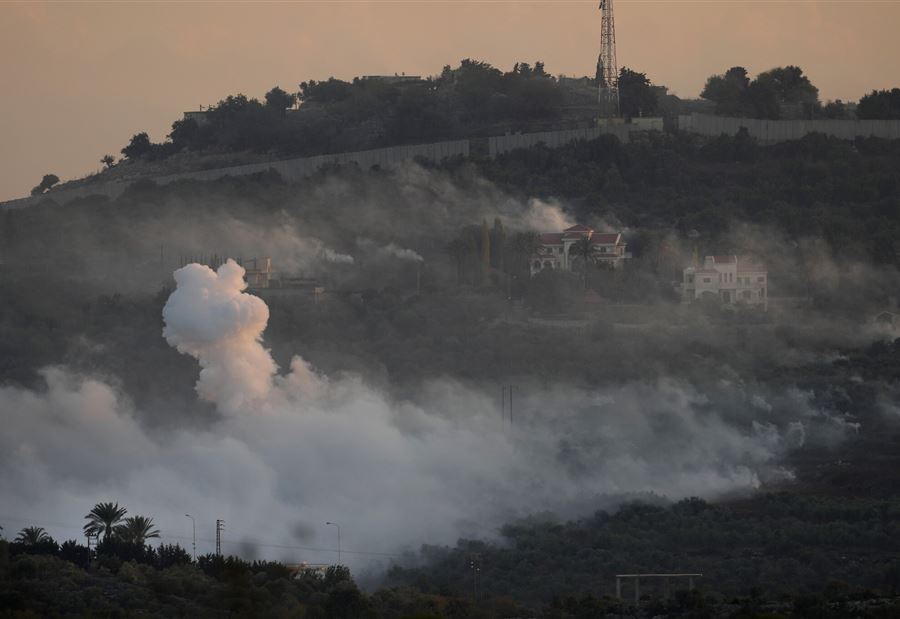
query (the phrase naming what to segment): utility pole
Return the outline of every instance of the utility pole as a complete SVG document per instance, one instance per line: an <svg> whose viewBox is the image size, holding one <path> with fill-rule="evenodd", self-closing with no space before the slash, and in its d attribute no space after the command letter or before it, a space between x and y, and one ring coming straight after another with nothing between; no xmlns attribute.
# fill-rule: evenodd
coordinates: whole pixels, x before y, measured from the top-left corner
<svg viewBox="0 0 900 619"><path fill-rule="evenodd" d="M192 541L193 559L196 563L196 528L195 521L194 517L189 514L184 515L192 520Z"/></svg>
<svg viewBox="0 0 900 619"><path fill-rule="evenodd" d="M222 556L221 547L221 533L225 527L225 521L217 518L216 523L216 556Z"/></svg>
<svg viewBox="0 0 900 619"><path fill-rule="evenodd" d="M326 525L335 526L337 529L337 545L338 565L342 564L341 563L341 532L340 525L336 523L330 521L325 523Z"/></svg>
<svg viewBox="0 0 900 619"><path fill-rule="evenodd" d="M470 569L472 570L473 584L473 602L477 602L477 593L478 575L480 571L480 554L477 553L470 556Z"/></svg>
<svg viewBox="0 0 900 619"><path fill-rule="evenodd" d="M599 6L601 13L601 48L597 63L598 101L601 107L601 117L608 118L620 117L618 81L618 71L616 55L615 30L613 8L613 0L601 0Z"/></svg>

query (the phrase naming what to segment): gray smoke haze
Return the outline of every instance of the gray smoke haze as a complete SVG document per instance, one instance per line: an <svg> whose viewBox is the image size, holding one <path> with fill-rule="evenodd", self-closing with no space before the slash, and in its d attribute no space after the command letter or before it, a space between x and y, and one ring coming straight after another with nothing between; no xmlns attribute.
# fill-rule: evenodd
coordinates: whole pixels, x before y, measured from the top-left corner
<svg viewBox="0 0 900 619"><path fill-rule="evenodd" d="M164 306L165 339L200 365L197 393L217 406L222 418L205 430L147 431L128 397L106 382L77 375L61 367L44 369L45 390L0 387L0 409L5 427L17 430L0 434L0 493L4 498L3 516L36 521L53 513L47 528L59 538L76 537L83 517L95 500L116 500L136 513L154 515L166 541L186 541L186 511L199 519L200 552L210 551L211 522L226 519L226 551L273 558L325 562L334 560L334 534L323 522L341 523L346 562L355 568L370 564L378 556L351 552L392 553L424 543L450 543L461 535L489 537L505 522L543 510L570 517L615 502L617 496L649 492L675 499L692 495L708 497L752 491L763 481L791 479L780 460L787 451L821 434L830 442L853 430L851 422L815 407L809 394L795 388L779 393L735 379L702 392L679 380L629 381L617 387L585 389L556 385L548 389L524 388L517 398L515 423L505 422L494 396L451 379L430 379L413 399L396 400L349 373L324 377L297 355L282 374L261 342L269 312L263 301L244 292L243 269L231 261L215 271L195 263L175 272L177 287ZM277 546L304 545L305 550Z"/></svg>

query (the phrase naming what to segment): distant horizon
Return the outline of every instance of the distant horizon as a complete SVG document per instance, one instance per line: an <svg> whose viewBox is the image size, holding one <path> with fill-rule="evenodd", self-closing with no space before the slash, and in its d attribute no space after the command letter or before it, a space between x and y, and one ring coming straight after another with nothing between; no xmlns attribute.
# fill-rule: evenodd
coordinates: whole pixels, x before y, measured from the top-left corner
<svg viewBox="0 0 900 619"><path fill-rule="evenodd" d="M258 98L275 85L294 93L302 81L381 74L436 75L446 63L455 66L462 58L480 59L507 71L518 61L543 61L550 75L592 76L599 47L599 14L594 0L582 2L480 3L426 2L213 4L207 3L19 3L0 6L4 112L0 117L4 166L0 176L0 201L24 196L49 172L69 181L99 170L102 155L118 153L134 134L145 130L154 141L162 141L181 114L238 93ZM681 98L697 98L707 78L738 64L754 75L776 66L799 65L819 89L821 100L855 101L873 90L900 86L900 73L894 63L900 48L894 29L900 21L900 3L870 2L722 2L645 2L617 0L616 18L619 65L640 71Z"/></svg>

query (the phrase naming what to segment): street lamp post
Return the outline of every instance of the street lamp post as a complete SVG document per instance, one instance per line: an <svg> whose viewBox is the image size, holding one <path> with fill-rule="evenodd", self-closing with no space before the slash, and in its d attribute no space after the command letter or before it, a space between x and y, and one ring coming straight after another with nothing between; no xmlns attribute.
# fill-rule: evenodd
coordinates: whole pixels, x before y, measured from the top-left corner
<svg viewBox="0 0 900 619"><path fill-rule="evenodd" d="M196 530L195 521L194 517L189 514L184 515L192 520L192 541L193 559L196 563Z"/></svg>
<svg viewBox="0 0 900 619"><path fill-rule="evenodd" d="M326 525L335 526L337 529L337 540L338 544L337 548L338 558L338 564L341 565L341 532L340 525L336 523L330 521L325 523Z"/></svg>

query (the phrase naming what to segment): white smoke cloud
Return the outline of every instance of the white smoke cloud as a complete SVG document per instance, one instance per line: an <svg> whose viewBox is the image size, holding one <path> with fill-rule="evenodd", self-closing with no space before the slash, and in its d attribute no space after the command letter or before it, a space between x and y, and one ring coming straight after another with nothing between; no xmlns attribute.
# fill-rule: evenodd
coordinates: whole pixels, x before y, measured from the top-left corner
<svg viewBox="0 0 900 619"><path fill-rule="evenodd" d="M260 343L269 315L268 307L260 298L245 293L244 269L232 260L228 260L215 272L205 265L191 264L176 271L174 275L177 287L168 300L163 310L165 325L162 336L180 352L198 358L201 368L197 389L202 398L222 405L225 410L236 410L243 404L264 399L268 396L276 369L274 361Z"/></svg>
<svg viewBox="0 0 900 619"><path fill-rule="evenodd" d="M547 509L570 517L598 507L604 496L648 492L676 498L752 490L766 479L787 477L777 458L797 440L798 427L745 423L715 409L707 396L679 382L633 383L594 392L557 388L516 391L515 424L510 424L495 398L449 379L427 383L416 401L394 401L352 376L321 377L298 356L281 375L261 339L269 314L264 302L244 292L243 269L230 260L217 271L193 264L175 272L177 287L164 307L165 339L180 351L197 359L201 369L196 391L224 413L219 423L206 431L148 432L135 421L129 402L107 383L73 376L61 369L45 370L47 389L43 394L12 387L0 388L2 425L17 431L0 433L0 496L4 496L3 516L32 522L1 523L7 528L44 523L56 537L75 537L92 502L111 499L156 518L166 542L188 531L183 514L191 513L204 522L226 519L226 552L252 546L259 556L316 562L333 560L333 533L323 522L340 522L345 550L390 552L424 543L450 543L460 535L489 537L508 520ZM264 544L291 544L300 530L308 550L275 549ZM344 561L358 568L372 558L348 552ZM202 524L200 552L210 551L210 527Z"/></svg>
<svg viewBox="0 0 900 619"><path fill-rule="evenodd" d="M575 221L568 215L564 211L560 204L554 201L547 202L536 198L528 200L527 209L520 219L520 225L525 229L540 232L548 232L561 231L575 225Z"/></svg>
<svg viewBox="0 0 900 619"><path fill-rule="evenodd" d="M402 260L417 262L423 262L424 258L419 254L413 250L407 248L403 248L393 243L391 243L384 247L379 248L378 252L380 255L393 257Z"/></svg>
<svg viewBox="0 0 900 619"><path fill-rule="evenodd" d="M339 253L329 248L323 247L319 253L320 257L329 262L339 264L354 264L354 258L350 255Z"/></svg>

